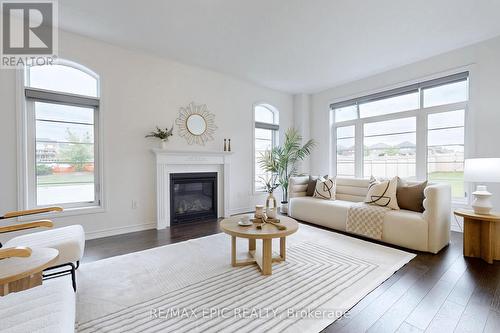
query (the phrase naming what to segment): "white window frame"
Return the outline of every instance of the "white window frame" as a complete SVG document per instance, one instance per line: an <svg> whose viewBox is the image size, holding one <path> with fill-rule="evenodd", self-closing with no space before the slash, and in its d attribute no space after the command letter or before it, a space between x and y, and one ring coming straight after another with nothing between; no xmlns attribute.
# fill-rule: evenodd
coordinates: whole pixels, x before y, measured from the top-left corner
<svg viewBox="0 0 500 333"><path fill-rule="evenodd" d="M252 111L252 154L253 158L252 169L252 189L254 194L260 194L265 193L265 190L260 190L255 187L256 181L256 172L255 165L257 161L257 158L255 146L255 128L265 128L273 130L272 143L273 148L279 145L279 110L275 107L268 103L264 102L261 102L253 104ZM273 114L277 124L273 124L261 123L257 122L255 116L255 111L256 107L264 107L270 110ZM259 123L263 125L262 127L259 127Z"/></svg>
<svg viewBox="0 0 500 333"><path fill-rule="evenodd" d="M98 105L94 107L94 169L95 201L90 203L64 204L62 213L48 214L48 216L68 216L104 212L105 208L103 145L103 105L100 90L100 78L98 74L83 65L64 59L58 59L54 64L71 67L81 71L97 79L97 97L82 96L80 95L34 88L26 88L27 77L25 69L18 70L16 75L17 87L16 91L17 99L18 147L18 208L22 210L38 207L35 200L36 182L35 176L34 137L34 101L26 97L26 90L30 90L32 94L43 96L52 93L55 100L48 103L57 103L58 97L63 99L67 96L69 100L76 99L89 102L91 100L97 101Z"/></svg>
<svg viewBox="0 0 500 333"><path fill-rule="evenodd" d="M427 123L428 115L438 113L461 110L464 110L465 115L464 132L464 160L473 155L472 130L470 125L473 121L473 117L470 110L473 105L473 98L477 93L472 84L474 77L475 66L471 65L411 81L402 83L389 87L370 92L366 92L356 95L331 101L328 105L331 120L330 137L331 145L330 154L330 170L332 174L336 174L336 157L337 153L336 148L336 137L337 127L341 127L355 125L355 145L356 149L355 158L355 178L364 178L371 175L364 175L364 153L363 149L364 139L364 124L369 123L412 117L416 117L416 179L422 181L427 179L428 158L427 146L428 128ZM330 107L330 105L359 98L373 94L382 94L386 91L396 89L426 81L438 79L468 71L468 100L464 102L453 103L425 108L423 106L423 94L422 89L418 89L420 100L418 109L364 118L360 118L359 105L358 106L358 118L353 120L344 121L335 123L335 112ZM455 207L464 206L470 203L471 184L464 183L464 192L466 193L464 198L453 198L453 204Z"/></svg>

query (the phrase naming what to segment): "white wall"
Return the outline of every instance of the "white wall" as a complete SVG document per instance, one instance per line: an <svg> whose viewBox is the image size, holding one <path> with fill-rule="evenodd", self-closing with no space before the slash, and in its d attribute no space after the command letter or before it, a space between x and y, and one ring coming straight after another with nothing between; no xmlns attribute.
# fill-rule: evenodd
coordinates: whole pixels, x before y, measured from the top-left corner
<svg viewBox="0 0 500 333"><path fill-rule="evenodd" d="M345 99L417 79L465 66L472 65L473 70L471 76L471 102L470 111L472 118L471 123L467 124L468 135L472 135L471 157L500 157L500 97L500 37L460 49L419 62L364 79L330 89L313 95L312 100L311 129L312 137L318 141L319 145L311 157L311 170L313 174L322 174L329 171L329 158L330 154L329 143L329 103L335 100ZM495 208L500 209L500 185L491 185L490 188L495 195Z"/></svg>
<svg viewBox="0 0 500 333"><path fill-rule="evenodd" d="M294 113L294 127L298 130L302 137L304 142L311 139L310 130L311 106L311 95L307 94L296 94L293 99ZM310 160L308 156L307 158L302 161L298 163L298 173L309 173L310 169Z"/></svg>
<svg viewBox="0 0 500 333"><path fill-rule="evenodd" d="M284 130L293 124L293 96L265 88L215 72L198 68L139 52L128 50L77 35L60 32L59 56L85 65L101 76L103 124L104 128L104 164L106 212L94 214L60 218L56 220L57 225L82 224L90 237L153 227L156 217L155 200L155 172L154 157L149 148L158 147L158 142L144 138L145 134L157 125L164 127L172 125L178 114L179 107L187 105L193 101L199 104L205 104L216 117L216 139L205 146L189 146L185 140L175 134L170 138L169 147L174 150L187 149L223 150L223 138L230 138L234 154L232 158L231 189L232 194L230 208L233 212L249 210L256 203L262 203L264 196L255 196L252 192L252 175L253 155L252 150L253 112L252 105L256 102L266 102L276 107L280 112L280 128ZM0 213L17 209L16 112L15 74L14 70L0 70ZM138 208L133 211L131 203L133 199L138 202Z"/></svg>

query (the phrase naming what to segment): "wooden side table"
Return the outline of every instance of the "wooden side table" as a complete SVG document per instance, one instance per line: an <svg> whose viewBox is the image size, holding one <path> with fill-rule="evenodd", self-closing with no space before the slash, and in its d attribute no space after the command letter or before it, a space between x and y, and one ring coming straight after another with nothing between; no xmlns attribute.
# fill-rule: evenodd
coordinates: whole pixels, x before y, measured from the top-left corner
<svg viewBox="0 0 500 333"><path fill-rule="evenodd" d="M28 257L17 257L2 259L0 261L0 296L4 296L12 292L16 292L35 287L42 284L42 271L51 266L56 262L59 255L59 251L51 248L32 248L32 254Z"/></svg>
<svg viewBox="0 0 500 333"><path fill-rule="evenodd" d="M464 218L463 245L463 255L467 257L479 257L491 264L496 260L500 260L500 214L494 213L488 215L476 214L471 210L460 209L453 211L455 215L460 216Z"/></svg>

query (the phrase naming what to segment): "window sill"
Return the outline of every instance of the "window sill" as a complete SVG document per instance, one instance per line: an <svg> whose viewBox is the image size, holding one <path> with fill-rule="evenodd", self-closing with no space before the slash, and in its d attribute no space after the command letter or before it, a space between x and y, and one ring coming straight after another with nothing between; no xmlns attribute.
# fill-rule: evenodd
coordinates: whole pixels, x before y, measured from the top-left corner
<svg viewBox="0 0 500 333"><path fill-rule="evenodd" d="M84 215L91 214L103 213L107 210L102 206L93 206L89 207L85 207L69 208L65 209L61 212L57 213L50 213L35 215L20 217L17 220L21 222L32 221L36 219L40 219L49 218L47 219L56 218Z"/></svg>

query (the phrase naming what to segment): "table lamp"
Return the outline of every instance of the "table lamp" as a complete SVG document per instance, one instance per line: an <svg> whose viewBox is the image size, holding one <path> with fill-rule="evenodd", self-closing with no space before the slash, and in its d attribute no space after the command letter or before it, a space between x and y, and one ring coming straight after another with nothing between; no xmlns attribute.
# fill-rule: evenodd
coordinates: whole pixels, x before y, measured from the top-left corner
<svg viewBox="0 0 500 333"><path fill-rule="evenodd" d="M474 158L465 160L464 177L464 182L485 183L500 183L500 158ZM490 214L492 207L491 198L492 194L487 190L487 186L483 185L478 185L475 192L472 193L474 199L472 203L472 208L476 214Z"/></svg>

